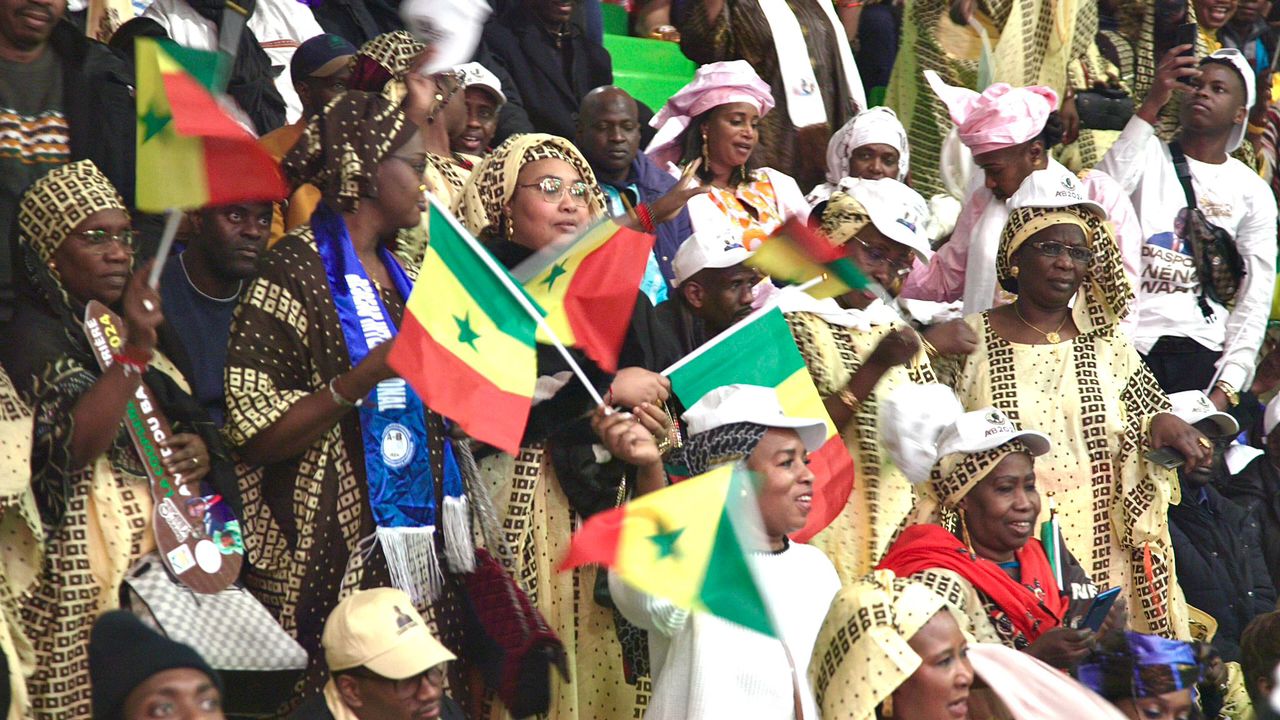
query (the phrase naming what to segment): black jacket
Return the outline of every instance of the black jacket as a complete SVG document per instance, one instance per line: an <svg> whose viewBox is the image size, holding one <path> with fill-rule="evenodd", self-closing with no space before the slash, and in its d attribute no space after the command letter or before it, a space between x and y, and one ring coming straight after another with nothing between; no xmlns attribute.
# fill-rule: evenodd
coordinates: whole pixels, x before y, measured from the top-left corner
<svg viewBox="0 0 1280 720"><path fill-rule="evenodd" d="M1254 516L1224 497L1211 485L1205 487L1205 500L1201 502L1199 489L1184 485L1182 503L1169 509L1170 530L1175 557L1178 580L1188 603L1214 617L1219 626L1213 643L1226 663L1240 659L1240 635L1254 616L1275 610L1276 595L1260 546L1260 525Z"/></svg>
<svg viewBox="0 0 1280 720"><path fill-rule="evenodd" d="M563 40L565 49L557 49L555 41L545 28L522 6L500 21L492 21L486 25L483 36L484 44L511 77L524 103L524 109L533 128L539 132L555 134L571 140L575 138L578 109L583 98L591 89L612 83L612 68L610 56L603 46L587 38L576 25L570 24L569 36Z"/></svg>
<svg viewBox="0 0 1280 720"><path fill-rule="evenodd" d="M135 179L135 134L136 122L132 74L124 60L105 45L87 38L69 21L63 21L54 28L49 42L63 69L63 109L69 128L69 145L71 161L90 159L111 181L129 206L133 206ZM2 227L0 234L0 325L10 319L18 291L15 281L21 270L15 227Z"/></svg>
<svg viewBox="0 0 1280 720"><path fill-rule="evenodd" d="M1260 525L1261 544L1264 558L1275 589L1280 595L1280 472L1264 454L1256 458L1238 474L1227 479L1219 488L1222 494L1253 515Z"/></svg>

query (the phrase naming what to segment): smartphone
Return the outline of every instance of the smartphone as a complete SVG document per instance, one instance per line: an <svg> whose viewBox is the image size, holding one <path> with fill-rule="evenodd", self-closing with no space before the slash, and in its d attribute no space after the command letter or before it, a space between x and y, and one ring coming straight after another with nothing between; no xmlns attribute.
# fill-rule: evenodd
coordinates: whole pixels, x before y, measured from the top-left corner
<svg viewBox="0 0 1280 720"><path fill-rule="evenodd" d="M1079 626L1080 629L1088 629L1097 633L1101 628L1118 597L1121 589L1120 587L1114 587L1101 592L1094 598L1085 615L1083 621Z"/></svg>
<svg viewBox="0 0 1280 720"><path fill-rule="evenodd" d="M1148 460L1168 469L1175 469L1184 465L1187 459L1178 451L1168 447L1164 447L1147 452L1144 457Z"/></svg>
<svg viewBox="0 0 1280 720"><path fill-rule="evenodd" d="M1195 53L1195 47L1198 34L1198 28L1196 23L1182 23L1176 28L1175 35L1174 46L1188 45L1192 46L1182 53L1180 53L1180 57L1192 57ZM1189 84L1189 79L1185 77L1179 78L1179 82Z"/></svg>

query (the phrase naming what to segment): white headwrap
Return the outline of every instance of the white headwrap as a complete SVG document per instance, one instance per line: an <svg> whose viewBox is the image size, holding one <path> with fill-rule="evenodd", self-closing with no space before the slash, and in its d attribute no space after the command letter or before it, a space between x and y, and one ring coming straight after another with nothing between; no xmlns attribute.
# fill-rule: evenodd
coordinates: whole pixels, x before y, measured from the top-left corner
<svg viewBox="0 0 1280 720"><path fill-rule="evenodd" d="M909 146L906 131L894 111L886 107L873 107L859 113L833 134L828 143L826 156L827 162L826 178L829 183L836 184L849 175L849 159L853 150L869 144L884 144L895 148L900 154L898 181L904 182L909 170Z"/></svg>

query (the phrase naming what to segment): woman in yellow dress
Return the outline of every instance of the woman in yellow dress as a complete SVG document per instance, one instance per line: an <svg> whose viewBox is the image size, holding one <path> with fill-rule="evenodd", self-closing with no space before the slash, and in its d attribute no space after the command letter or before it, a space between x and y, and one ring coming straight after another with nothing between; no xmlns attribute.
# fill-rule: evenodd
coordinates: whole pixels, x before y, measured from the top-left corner
<svg viewBox="0 0 1280 720"><path fill-rule="evenodd" d="M1125 588L1135 630L1185 639L1188 635L1186 604L1177 586L1167 520L1167 506L1179 502L1179 488L1171 471L1144 457L1151 449L1172 447L1196 466L1210 461L1212 445L1204 437L1168 412L1169 403L1127 337L1115 329L1133 298L1110 226L1094 206L1078 205L1060 209L1022 208L1014 210L1002 234L996 267L1001 286L1019 296L1015 302L964 319L979 336L978 349L967 357L938 359L934 364L942 381L952 387L966 409L994 406L1022 425L1039 429L1052 439L1052 450L1037 462L1037 480L1043 492L1054 496L1065 543L1099 586Z"/></svg>
<svg viewBox="0 0 1280 720"><path fill-rule="evenodd" d="M587 418L595 405L554 348L538 347L538 394L517 456L482 448L476 451L480 474L494 501L510 554L495 552L565 645L571 675L567 680L553 674L549 717L559 720L641 717L647 704L650 686L645 635L598 599L606 576L593 566L560 573L556 569L581 518L615 505L623 495L621 462L599 458L592 448L597 441ZM604 214L604 199L589 164L568 140L545 134L521 134L508 139L478 165L455 210L460 220L506 267L513 267L549 244L577 236ZM615 375L607 374L576 349L569 349L600 394L613 405L630 409L668 399L670 384L655 372L676 360L677 349L663 346L663 334L652 332L653 310L647 300L637 300Z"/></svg>

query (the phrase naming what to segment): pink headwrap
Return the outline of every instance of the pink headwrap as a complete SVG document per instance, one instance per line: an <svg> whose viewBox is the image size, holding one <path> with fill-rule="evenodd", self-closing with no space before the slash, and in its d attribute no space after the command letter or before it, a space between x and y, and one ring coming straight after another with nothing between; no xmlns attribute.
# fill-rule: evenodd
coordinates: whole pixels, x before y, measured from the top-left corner
<svg viewBox="0 0 1280 720"><path fill-rule="evenodd" d="M646 151L647 155L661 167L679 161L684 133L694 118L716 107L730 103L745 102L755 107L761 116L766 115L775 105L769 85L762 80L747 61L737 60L712 63L699 67L693 80L671 97L649 123L658 131Z"/></svg>
<svg viewBox="0 0 1280 720"><path fill-rule="evenodd" d="M1059 96L1053 89L1043 86L1015 88L1005 83L993 84L980 94L972 90L948 85L933 70L926 70L924 74L932 89L947 107L951 118L956 123L960 139L975 156L1027 142L1040 135L1050 114L1058 108Z"/></svg>

